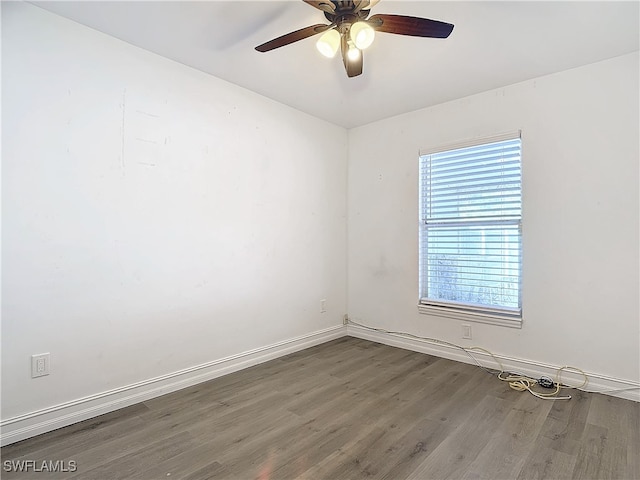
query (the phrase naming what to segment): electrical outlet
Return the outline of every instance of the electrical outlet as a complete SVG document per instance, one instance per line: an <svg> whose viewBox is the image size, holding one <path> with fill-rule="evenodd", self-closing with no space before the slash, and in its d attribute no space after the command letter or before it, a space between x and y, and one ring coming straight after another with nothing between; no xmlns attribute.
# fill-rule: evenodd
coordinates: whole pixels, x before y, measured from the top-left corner
<svg viewBox="0 0 640 480"><path fill-rule="evenodd" d="M320 299L320 313L325 313L326 311L326 299L322 299L321 301Z"/></svg>
<svg viewBox="0 0 640 480"><path fill-rule="evenodd" d="M465 339L472 339L472 335L471 326L470 324L462 324L462 338Z"/></svg>
<svg viewBox="0 0 640 480"><path fill-rule="evenodd" d="M42 353L44 354L31 355L31 374L32 378L49 375L50 373L50 353Z"/></svg>

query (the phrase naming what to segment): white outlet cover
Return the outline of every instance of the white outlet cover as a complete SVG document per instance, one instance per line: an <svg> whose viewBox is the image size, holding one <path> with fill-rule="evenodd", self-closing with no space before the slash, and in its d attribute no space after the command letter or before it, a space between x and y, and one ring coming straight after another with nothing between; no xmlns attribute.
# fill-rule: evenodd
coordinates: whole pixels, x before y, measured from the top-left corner
<svg viewBox="0 0 640 480"><path fill-rule="evenodd" d="M470 324L462 324L462 338L465 339L472 339L471 326Z"/></svg>
<svg viewBox="0 0 640 480"><path fill-rule="evenodd" d="M50 353L42 353L44 354L31 355L31 377L34 378L49 375L50 373Z"/></svg>

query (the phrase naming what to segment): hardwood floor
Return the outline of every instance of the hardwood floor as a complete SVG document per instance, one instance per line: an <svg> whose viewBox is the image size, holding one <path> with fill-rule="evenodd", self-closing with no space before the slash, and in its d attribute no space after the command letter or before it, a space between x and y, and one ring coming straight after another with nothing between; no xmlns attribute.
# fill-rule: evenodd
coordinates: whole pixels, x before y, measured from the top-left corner
<svg viewBox="0 0 640 480"><path fill-rule="evenodd" d="M3 478L140 479L345 479L368 478L391 479L640 479L640 404L608 396L571 391L571 401L546 401L515 391L477 367L349 337L344 337L276 360L2 448ZM54 461L75 462L77 471L64 473L6 472L6 462L15 460Z"/></svg>

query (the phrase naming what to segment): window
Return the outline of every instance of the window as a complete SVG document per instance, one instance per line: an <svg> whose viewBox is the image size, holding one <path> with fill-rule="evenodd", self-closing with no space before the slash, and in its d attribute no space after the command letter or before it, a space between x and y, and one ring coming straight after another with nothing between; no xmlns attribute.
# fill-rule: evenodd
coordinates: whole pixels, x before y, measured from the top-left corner
<svg viewBox="0 0 640 480"><path fill-rule="evenodd" d="M420 295L419 308L420 312L468 320L519 327L521 323L521 196L521 142L519 133L461 145L420 154Z"/></svg>

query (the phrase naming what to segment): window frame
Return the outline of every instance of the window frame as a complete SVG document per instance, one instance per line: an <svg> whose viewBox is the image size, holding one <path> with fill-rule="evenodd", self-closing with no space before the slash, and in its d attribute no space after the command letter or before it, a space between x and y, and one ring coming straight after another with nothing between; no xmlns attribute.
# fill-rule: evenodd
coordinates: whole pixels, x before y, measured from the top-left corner
<svg viewBox="0 0 640 480"><path fill-rule="evenodd" d="M524 215L523 200L523 165L522 158L523 146L522 131L518 131L486 137L477 138L431 148L419 149L418 161L419 222L418 265L418 310L420 314L431 315L459 320L497 325L521 329L523 316L522 274L523 262L523 232L522 228ZM424 207L426 200L423 195L424 191L422 183L422 157L443 152L516 139L520 139L520 217L517 224L519 232L520 251L518 279L519 308L493 308L489 306L435 300L422 297L423 287L423 270L426 266L426 259L423 255L423 237L426 233L424 213ZM492 224L488 220L487 225Z"/></svg>

